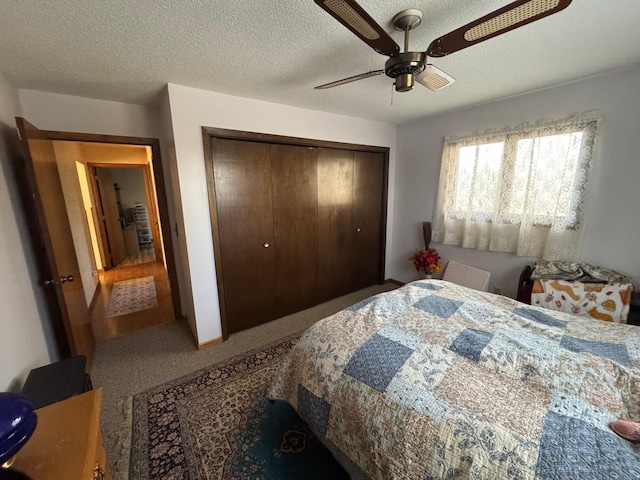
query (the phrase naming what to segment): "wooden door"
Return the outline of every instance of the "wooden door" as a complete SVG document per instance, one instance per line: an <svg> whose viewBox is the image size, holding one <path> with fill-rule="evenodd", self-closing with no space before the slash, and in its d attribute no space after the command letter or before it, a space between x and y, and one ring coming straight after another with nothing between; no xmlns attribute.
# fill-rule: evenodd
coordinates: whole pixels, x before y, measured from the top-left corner
<svg viewBox="0 0 640 480"><path fill-rule="evenodd" d="M91 169L94 177L95 193L97 194L96 203L100 221L98 226L105 246L108 253L108 261L109 267L114 267L120 263L126 256L126 251L122 226L115 191L112 175L108 168L94 167L92 165Z"/></svg>
<svg viewBox="0 0 640 480"><path fill-rule="evenodd" d="M147 201L148 206L149 204L149 216L151 224L152 234L152 239L156 260L159 262L164 262L163 241L159 215L157 205L157 199L155 193L155 188L153 180L153 176L149 165L147 165L143 168L143 172Z"/></svg>
<svg viewBox="0 0 640 480"><path fill-rule="evenodd" d="M276 318L276 285L271 183L271 168L270 153L271 145L257 142L247 142L213 138L211 142L216 206L226 319L228 334L252 327Z"/></svg>
<svg viewBox="0 0 640 480"><path fill-rule="evenodd" d="M382 153L364 152L355 151L354 156L353 195L353 220L352 233L353 287L355 291L381 282L384 269L384 237L383 218L384 206L383 202L385 197L384 188L386 177L384 157Z"/></svg>
<svg viewBox="0 0 640 480"><path fill-rule="evenodd" d="M276 277L277 317L279 317L311 307L319 303L317 287L318 203L317 184L317 157L315 148L301 146L271 145L271 180L272 188Z"/></svg>
<svg viewBox="0 0 640 480"><path fill-rule="evenodd" d="M30 184L53 278L43 279L42 288L55 288L71 353L75 355L86 355L90 366L95 344L75 251L52 141L47 138L45 133L39 130L22 118L16 118ZM46 280L52 281L46 287L44 282Z"/></svg>
<svg viewBox="0 0 640 480"><path fill-rule="evenodd" d="M318 194L318 287L321 301L325 301L345 294L355 290L352 286L353 259L351 253L352 231L353 173L353 151L323 148L317 148Z"/></svg>

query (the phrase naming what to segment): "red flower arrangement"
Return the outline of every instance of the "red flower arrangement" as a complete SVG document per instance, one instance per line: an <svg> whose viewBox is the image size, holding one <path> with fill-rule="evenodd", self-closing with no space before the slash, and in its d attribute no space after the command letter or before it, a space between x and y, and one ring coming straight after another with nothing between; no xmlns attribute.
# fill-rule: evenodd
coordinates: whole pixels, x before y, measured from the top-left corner
<svg viewBox="0 0 640 480"><path fill-rule="evenodd" d="M436 249L428 249L424 250L418 250L408 259L413 261L416 270L423 271L428 274L441 272L442 268L440 262L440 257Z"/></svg>

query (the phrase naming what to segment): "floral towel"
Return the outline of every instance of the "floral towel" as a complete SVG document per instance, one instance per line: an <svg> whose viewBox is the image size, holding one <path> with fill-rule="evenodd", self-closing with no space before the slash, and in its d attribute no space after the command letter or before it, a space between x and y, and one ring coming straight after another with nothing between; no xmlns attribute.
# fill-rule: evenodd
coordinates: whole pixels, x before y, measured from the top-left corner
<svg viewBox="0 0 640 480"><path fill-rule="evenodd" d="M531 298L531 304L549 309L567 312L609 322L626 323L630 307L631 294L634 286L630 283L588 283L559 280L546 280L536 279L533 284Z"/></svg>
<svg viewBox="0 0 640 480"><path fill-rule="evenodd" d="M292 350L268 392L270 398L287 400L327 445L351 459L351 470L373 479L640 479L640 451L611 431L608 424L618 417L640 419L640 329L631 325L598 323L585 318L526 305L507 298L469 289L439 280L422 280L366 300L312 325Z"/></svg>

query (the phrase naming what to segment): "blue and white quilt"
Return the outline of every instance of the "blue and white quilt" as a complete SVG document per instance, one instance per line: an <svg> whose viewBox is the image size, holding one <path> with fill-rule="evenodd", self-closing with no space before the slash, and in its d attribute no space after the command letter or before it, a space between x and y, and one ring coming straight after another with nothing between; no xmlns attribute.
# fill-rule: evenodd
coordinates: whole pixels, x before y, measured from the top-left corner
<svg viewBox="0 0 640 480"><path fill-rule="evenodd" d="M640 479L640 449L617 436L608 425L617 418L640 420L640 328L631 325L613 324L525 305L508 298L469 289L439 280L424 280L368 299L311 326L291 351L268 393L270 398L288 401L324 441L348 457L366 477L381 479Z"/></svg>

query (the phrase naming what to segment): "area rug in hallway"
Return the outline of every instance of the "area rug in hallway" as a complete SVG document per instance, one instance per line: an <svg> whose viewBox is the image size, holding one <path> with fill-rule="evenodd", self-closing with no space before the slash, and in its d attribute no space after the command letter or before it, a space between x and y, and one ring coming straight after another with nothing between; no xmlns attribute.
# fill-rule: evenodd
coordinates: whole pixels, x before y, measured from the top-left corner
<svg viewBox="0 0 640 480"><path fill-rule="evenodd" d="M349 477L291 407L283 402L270 403L265 396L265 390L281 364L284 357L297 341L299 336L294 336L234 358L133 396L132 416L131 455L129 465L129 479L348 479Z"/></svg>
<svg viewBox="0 0 640 480"><path fill-rule="evenodd" d="M153 275L145 277L139 278L114 283L112 289L106 316L108 318L114 317L148 309L157 307L158 303L156 293L156 288Z"/></svg>

